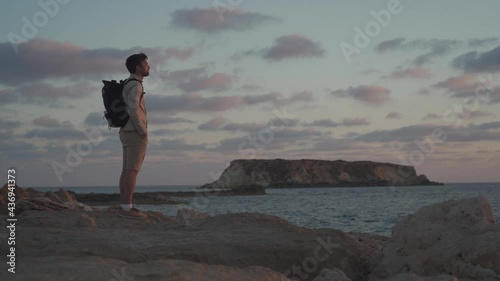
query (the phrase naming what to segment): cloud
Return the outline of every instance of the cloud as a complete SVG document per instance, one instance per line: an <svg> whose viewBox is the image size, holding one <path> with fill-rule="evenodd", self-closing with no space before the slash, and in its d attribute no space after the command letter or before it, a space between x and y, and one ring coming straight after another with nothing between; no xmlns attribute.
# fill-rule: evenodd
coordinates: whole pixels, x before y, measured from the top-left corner
<svg viewBox="0 0 500 281"><path fill-rule="evenodd" d="M370 125L370 122L365 118L344 118L342 122L342 125L347 126L365 126Z"/></svg>
<svg viewBox="0 0 500 281"><path fill-rule="evenodd" d="M397 112L390 112L386 115L385 119L401 119L402 115L401 113Z"/></svg>
<svg viewBox="0 0 500 281"><path fill-rule="evenodd" d="M0 129L6 130L7 129L17 129L21 127L22 122L18 121L10 120L0 120Z"/></svg>
<svg viewBox="0 0 500 281"><path fill-rule="evenodd" d="M455 77L451 77L446 80L437 83L433 86L437 88L443 88L452 94L451 96L455 98L474 98L473 101L484 102L492 103L492 104L500 102L500 87L494 87L492 81L488 80L480 79L473 75L463 75Z"/></svg>
<svg viewBox="0 0 500 281"><path fill-rule="evenodd" d="M244 101L245 103L250 105L268 102L275 102L283 96L281 93L275 92L270 92L270 93L259 95L248 95L244 96Z"/></svg>
<svg viewBox="0 0 500 281"><path fill-rule="evenodd" d="M203 66L199 67L188 69L172 71L160 71L159 75L161 79L166 81L167 82L171 82L177 85L189 82L191 80L206 74L207 70L207 66Z"/></svg>
<svg viewBox="0 0 500 281"><path fill-rule="evenodd" d="M336 127L343 126L347 127L356 126L363 126L370 125L370 122L365 118L344 118L341 122L337 122L330 119L323 119L315 120L307 125L310 126L331 127Z"/></svg>
<svg viewBox="0 0 500 281"><path fill-rule="evenodd" d="M234 79L233 76L222 73L215 73L209 76L200 76L194 77L190 80L184 83L178 84L179 88L185 92L194 92L204 90L208 90L218 92L224 91L229 89Z"/></svg>
<svg viewBox="0 0 500 281"><path fill-rule="evenodd" d="M452 62L452 66L456 68L461 69L468 73L493 72L500 71L500 46L486 52L481 53L476 51L466 53L455 58Z"/></svg>
<svg viewBox="0 0 500 281"><path fill-rule="evenodd" d="M15 103L49 105L56 105L61 101L65 101L85 98L96 93L100 90L89 82L79 82L75 84L60 86L54 86L53 84L46 82L32 82L34 83L25 84L13 89L0 90L0 100L4 104Z"/></svg>
<svg viewBox="0 0 500 281"><path fill-rule="evenodd" d="M0 89L0 103L2 104L13 103L18 101L18 98L14 89Z"/></svg>
<svg viewBox="0 0 500 281"><path fill-rule="evenodd" d="M266 23L271 23L280 21L277 18L257 13L247 11L240 9L224 10L213 8L206 9L194 8L192 9L178 9L171 13L171 19L170 23L172 26L190 29L205 33L216 33L224 31L244 31Z"/></svg>
<svg viewBox="0 0 500 281"><path fill-rule="evenodd" d="M101 124L104 121L103 116L104 118L104 114L100 112L91 112L85 117L84 124L91 126L97 126ZM107 124L107 121L106 122Z"/></svg>
<svg viewBox="0 0 500 281"><path fill-rule="evenodd" d="M58 87L46 82L36 82L24 85L18 88L18 92L21 97L21 99L39 101L43 101L47 100L52 101L60 99L79 99L87 97L95 93L99 89L88 82L80 82L72 85L66 86L62 86Z"/></svg>
<svg viewBox="0 0 500 281"><path fill-rule="evenodd" d="M414 68L409 68L404 70L400 70L394 71L390 74L386 76L382 77L384 78L401 79L405 78L424 79L429 79L435 76L434 75L434 74L428 69L420 67L412 67Z"/></svg>
<svg viewBox="0 0 500 281"><path fill-rule="evenodd" d="M169 112L191 111L192 112L205 112L224 111L235 107L244 105L244 98L239 96L218 96L205 98L198 94L194 93L185 94L174 96L169 96L151 95L147 98L148 110L152 111Z"/></svg>
<svg viewBox="0 0 500 281"><path fill-rule="evenodd" d="M37 126L49 128L56 128L61 126L60 122L56 119L48 116L42 116L38 118L37 118L32 121L32 124Z"/></svg>
<svg viewBox="0 0 500 281"><path fill-rule="evenodd" d="M430 90L429 88L421 88L417 93L421 95L429 95L431 91Z"/></svg>
<svg viewBox="0 0 500 281"><path fill-rule="evenodd" d="M89 49L67 42L61 43L54 40L41 38L29 40L18 45L19 52L14 54L10 42L0 43L0 84L15 86L25 83L55 78L101 78L106 75L127 72L125 65L126 58L134 53L144 52L149 57L149 61L153 64L160 64L170 59L175 58L182 61L192 56L195 51L193 47L182 48L178 47L171 47L164 50L160 48L154 48L134 47L125 49L111 48L103 48Z"/></svg>
<svg viewBox="0 0 500 281"><path fill-rule="evenodd" d="M383 143L397 141L408 142L412 142L415 140L426 136L430 136L435 128L444 128L441 126L425 124L423 125L415 125L403 127L397 129L385 130L377 130L364 134L355 137L355 140L365 142L379 142Z"/></svg>
<svg viewBox="0 0 500 281"><path fill-rule="evenodd" d="M70 139L77 140L87 140L86 136L82 132L69 127L58 127L60 128L40 129L33 129L26 132L22 137L29 138L39 138L51 140L55 139L64 140Z"/></svg>
<svg viewBox="0 0 500 281"><path fill-rule="evenodd" d="M175 58L178 60L183 61L189 58L193 55L196 50L196 48L192 47L181 48L177 47L170 47L165 50L166 59Z"/></svg>
<svg viewBox="0 0 500 281"><path fill-rule="evenodd" d="M199 67L188 69L172 71L159 71L159 78L168 84L176 87L186 93L200 91L204 90L216 92L224 91L230 88L232 84L236 79L237 75L231 75L219 72L211 74L208 73L209 66L205 65Z"/></svg>
<svg viewBox="0 0 500 281"><path fill-rule="evenodd" d="M332 138L325 140L321 140L317 142L315 142L312 151L345 151L354 150L359 151L362 149L366 149L366 147L361 147L358 143L348 139L333 139Z"/></svg>
<svg viewBox="0 0 500 281"><path fill-rule="evenodd" d="M487 117L493 117L497 115L491 112L487 111L474 110L476 111L474 111L468 112L468 118L471 119L477 119Z"/></svg>
<svg viewBox="0 0 500 281"><path fill-rule="evenodd" d="M441 116L443 115L434 114L427 114L426 116L422 117L422 120L435 120L444 118Z"/></svg>
<svg viewBox="0 0 500 281"><path fill-rule="evenodd" d="M178 138L176 139L161 139L156 143L151 145L152 150L169 151L185 151L202 150L206 150L206 146L202 144L198 145L188 144L186 140L183 138Z"/></svg>
<svg viewBox="0 0 500 281"><path fill-rule="evenodd" d="M469 91L473 90L477 86L479 82L475 76L471 75L461 75L463 76L451 77L443 81L439 82L432 86L439 88L444 88L448 90L453 92L462 91Z"/></svg>
<svg viewBox="0 0 500 281"><path fill-rule="evenodd" d="M273 103L277 106L287 106L297 102L309 102L314 101L314 94L308 91L301 91L303 92L296 93L289 97L277 100Z"/></svg>
<svg viewBox="0 0 500 281"><path fill-rule="evenodd" d="M299 58L306 58L321 57L327 52L321 48L320 44L311 40L300 34L291 34L289 35L285 35L277 38L274 45L270 47L268 51L263 54L263 58L270 61L280 61L284 59Z"/></svg>
<svg viewBox="0 0 500 281"><path fill-rule="evenodd" d="M458 130L448 125L441 126L432 124L424 124L414 125L388 130L378 130L357 136L355 140L363 142L378 142L382 143L395 142L404 142L413 143L417 140L421 140L432 136L434 130L437 129L442 131L447 142L464 142L487 141L497 141L500 137L500 132L495 130L500 129L500 122L491 122L478 125L471 125L462 127Z"/></svg>
<svg viewBox="0 0 500 281"><path fill-rule="evenodd" d="M355 87L350 87L344 90L339 89L331 92L331 94L338 97L347 98L352 98L362 102L367 105L377 105L382 104L390 100L389 95L391 91L388 89L378 85L362 85Z"/></svg>
<svg viewBox="0 0 500 281"><path fill-rule="evenodd" d="M298 125L299 125L300 120L295 118L274 118L270 120L269 120L267 124L267 126L269 126L272 128L276 127L280 128L281 126L290 127L294 127Z"/></svg>
<svg viewBox="0 0 500 281"><path fill-rule="evenodd" d="M217 116L204 123L199 125L198 128L198 129L208 131L217 130L229 121L228 119L221 116Z"/></svg>
<svg viewBox="0 0 500 281"><path fill-rule="evenodd" d="M246 84L242 86L236 89L236 90L243 91L253 91L262 90L263 88L262 86L255 84Z"/></svg>
<svg viewBox="0 0 500 281"><path fill-rule="evenodd" d="M462 47L468 48L489 46L490 45L496 43L500 40L499 38L474 38L466 40L436 39L416 39L407 41L405 38L397 38L389 40L383 41L375 47L375 51L379 53L386 53L390 51L403 50L426 50L428 51L416 57L413 61L413 65L422 65L431 62L434 58L445 55L449 53L457 48Z"/></svg>
<svg viewBox="0 0 500 281"><path fill-rule="evenodd" d="M312 58L316 58L324 56L326 52L319 43L315 42L300 34L292 34L286 35L277 38L273 46L266 48L255 48L238 52L237 52L230 57L234 60L238 60L247 57L253 57L257 56L269 61L275 62L287 59Z"/></svg>
<svg viewBox="0 0 500 281"><path fill-rule="evenodd" d="M230 123L225 125L220 129L227 131L241 131L253 133L251 132L257 132L268 127L264 124L252 123Z"/></svg>
<svg viewBox="0 0 500 281"><path fill-rule="evenodd" d="M153 135L158 136L171 136L180 134L184 133L189 132L189 130L181 129L167 129L163 128L165 129L159 129L153 130L150 132L147 133Z"/></svg>
<svg viewBox="0 0 500 281"><path fill-rule="evenodd" d="M197 123L192 120L186 118L178 117L174 117L163 114L159 112L153 112L152 114L148 114L148 124L155 124L162 125L178 123L188 123L192 124Z"/></svg>
<svg viewBox="0 0 500 281"><path fill-rule="evenodd" d="M487 46L498 43L500 40L500 38L490 37L491 38L474 39L470 39L467 41L469 46L475 46L480 47Z"/></svg>
<svg viewBox="0 0 500 281"><path fill-rule="evenodd" d="M383 41L376 46L375 49L377 52L382 53L388 51L397 49L401 48L406 40L405 38L394 38L396 39L387 40Z"/></svg>
<svg viewBox="0 0 500 281"><path fill-rule="evenodd" d="M289 97L281 98L282 95L275 92L259 95L250 95L238 96L234 95L230 96L220 96L204 97L197 93L188 93L180 95L167 96L159 95L149 95L147 98L148 111L153 112L161 112L167 114L172 114L185 111L188 112L198 112L202 113L224 111L232 109L266 103L270 103L276 106L281 105L288 105L299 102L308 102L312 100L312 94L305 92L295 94Z"/></svg>
<svg viewBox="0 0 500 281"><path fill-rule="evenodd" d="M226 139L222 139L216 147L211 150L219 152L223 151L226 152L240 152L240 155L247 155L247 152L254 152L252 153L262 154L263 150L267 151L270 150L279 150L287 148L297 143L297 141L308 141L315 137L319 137L323 135L323 132L311 128L305 129L294 129L286 127L278 131L271 131L273 135L263 134L268 141L262 141L257 133L262 129L267 127L263 127L258 130L250 133L248 136L240 137L231 137Z"/></svg>

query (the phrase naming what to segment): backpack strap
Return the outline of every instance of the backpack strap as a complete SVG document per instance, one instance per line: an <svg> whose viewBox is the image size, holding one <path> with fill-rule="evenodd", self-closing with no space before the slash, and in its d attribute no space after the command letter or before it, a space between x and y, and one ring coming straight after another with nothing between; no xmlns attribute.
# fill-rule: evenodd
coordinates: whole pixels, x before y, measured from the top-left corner
<svg viewBox="0 0 500 281"><path fill-rule="evenodd" d="M141 85L143 88L143 85L142 81L139 80L135 78L128 78L130 79L126 79L124 83L124 86L129 82L134 80L139 82ZM144 89L144 87L143 90L143 91L141 95L139 103L140 102L141 102L142 99L144 94L145 94Z"/></svg>
<svg viewBox="0 0 500 281"><path fill-rule="evenodd" d="M128 78L130 79L126 79L124 83L124 85L131 81L135 81L134 80L139 82L141 85L142 87L142 81L139 80L135 78Z"/></svg>

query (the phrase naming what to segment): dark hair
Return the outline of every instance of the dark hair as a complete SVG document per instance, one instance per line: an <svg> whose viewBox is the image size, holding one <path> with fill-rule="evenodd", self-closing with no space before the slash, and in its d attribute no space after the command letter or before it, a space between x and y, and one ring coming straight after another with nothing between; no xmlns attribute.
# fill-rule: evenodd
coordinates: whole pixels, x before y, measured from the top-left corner
<svg viewBox="0 0 500 281"><path fill-rule="evenodd" d="M144 53L140 53L138 54L134 54L128 57L126 61L126 66L130 74L135 74L136 68L137 66L143 62L143 61L148 59L148 58Z"/></svg>

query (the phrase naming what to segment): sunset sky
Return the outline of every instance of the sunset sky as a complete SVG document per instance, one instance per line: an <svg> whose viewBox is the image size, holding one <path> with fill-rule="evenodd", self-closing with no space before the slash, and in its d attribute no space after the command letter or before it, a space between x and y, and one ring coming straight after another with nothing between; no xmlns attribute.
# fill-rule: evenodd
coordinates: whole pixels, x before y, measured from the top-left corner
<svg viewBox="0 0 500 281"><path fill-rule="evenodd" d="M499 1L444 0L440 1L385 0L381 1L260 1L238 0L194 1L101 1L41 0L37 1L9 1L0 18L0 160L7 181L7 168L16 168L18 186L117 186L122 164L121 145L117 129L109 130L103 122L102 80L126 78L125 58L134 53L143 52L148 54L151 71L144 81L149 122L149 145L143 168L138 177L138 185L195 185L213 181L233 159L281 158L285 159L366 160L410 165L436 182L500 182L500 66Z"/></svg>

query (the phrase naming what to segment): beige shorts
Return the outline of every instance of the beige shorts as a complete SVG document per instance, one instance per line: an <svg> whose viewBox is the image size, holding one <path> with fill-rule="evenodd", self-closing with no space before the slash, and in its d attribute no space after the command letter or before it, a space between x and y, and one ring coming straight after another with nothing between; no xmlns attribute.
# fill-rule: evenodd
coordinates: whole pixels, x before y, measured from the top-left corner
<svg viewBox="0 0 500 281"><path fill-rule="evenodd" d="M143 137L139 135L138 131L125 131L123 130L119 133L123 148L123 169L130 169L140 171L142 164L144 160L147 148L148 140L147 136Z"/></svg>

